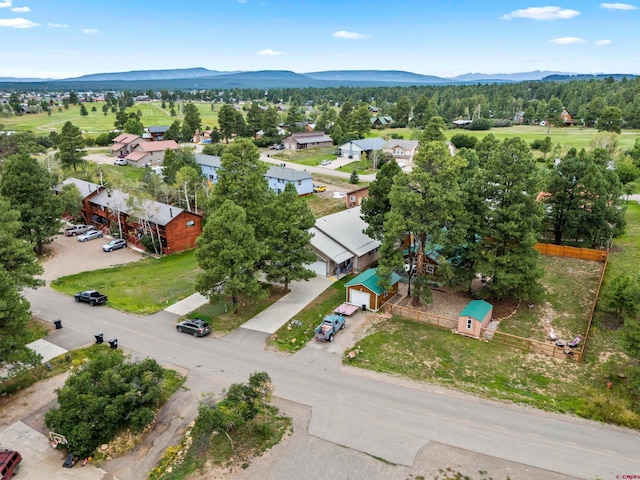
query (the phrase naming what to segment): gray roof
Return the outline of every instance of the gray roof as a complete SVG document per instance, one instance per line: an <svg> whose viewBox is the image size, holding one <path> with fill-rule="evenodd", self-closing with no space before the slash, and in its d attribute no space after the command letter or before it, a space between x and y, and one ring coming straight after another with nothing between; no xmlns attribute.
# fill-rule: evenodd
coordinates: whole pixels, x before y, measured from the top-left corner
<svg viewBox="0 0 640 480"><path fill-rule="evenodd" d="M148 128L148 132L151 133L164 133L171 127L165 126L149 126Z"/></svg>
<svg viewBox="0 0 640 480"><path fill-rule="evenodd" d="M135 210L129 204L129 194L116 190L102 190L100 193L90 199L91 203L108 208L111 210L117 210L131 216L136 215L144 219L162 226L165 226L184 211L183 209L178 207L151 200L145 200L142 202L143 208L139 214L132 212Z"/></svg>
<svg viewBox="0 0 640 480"><path fill-rule="evenodd" d="M221 168L221 158L217 156L213 155L208 155L200 153L196 153L194 154L197 165L203 165L215 168Z"/></svg>
<svg viewBox="0 0 640 480"><path fill-rule="evenodd" d="M280 166L270 166L264 177L268 177L290 181L296 181L308 179L312 178L311 174L307 172L295 170L291 168Z"/></svg>
<svg viewBox="0 0 640 480"><path fill-rule="evenodd" d="M339 255L345 250L358 257L364 255L380 246L380 242L371 238L362 231L368 226L365 221L361 218L361 209L359 206L354 208L346 210L316 219L315 226L311 230L316 230L323 234L339 247L329 243L322 236L318 236L318 240L312 239L311 244L321 252L332 258ZM327 251L322 249L323 243Z"/></svg>
<svg viewBox="0 0 640 480"><path fill-rule="evenodd" d="M391 149L398 146L405 150L411 150L415 148L420 144L417 140L392 139L391 139L384 144L383 149Z"/></svg>
<svg viewBox="0 0 640 480"><path fill-rule="evenodd" d="M315 131L311 132L297 132L292 134L288 137L282 140L283 144L284 143L294 142L298 144L321 143L332 142L332 139L322 131Z"/></svg>
<svg viewBox="0 0 640 480"><path fill-rule="evenodd" d="M64 185L71 184L75 185L78 189L83 197L85 198L96 191L100 188L102 188L100 185L90 182L71 177L69 177L61 182L61 183L54 188L54 191L59 192Z"/></svg>
<svg viewBox="0 0 640 480"><path fill-rule="evenodd" d="M355 144L360 150L365 151L380 150L384 146L386 142L383 138L377 137L371 137L373 138L368 138L356 140L347 143L341 146L340 149L348 149L350 143Z"/></svg>
<svg viewBox="0 0 640 480"><path fill-rule="evenodd" d="M350 259L354 256L353 253L348 250L343 246L333 240L325 234L314 227L309 230L313 236L311 240L311 245L325 256L327 257L337 264L344 262Z"/></svg>

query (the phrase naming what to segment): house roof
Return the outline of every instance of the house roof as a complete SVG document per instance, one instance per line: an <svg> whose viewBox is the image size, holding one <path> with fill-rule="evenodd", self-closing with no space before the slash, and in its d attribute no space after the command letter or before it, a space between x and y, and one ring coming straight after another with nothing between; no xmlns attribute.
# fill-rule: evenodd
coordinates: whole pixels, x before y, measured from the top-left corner
<svg viewBox="0 0 640 480"><path fill-rule="evenodd" d="M136 162L140 160L148 155L148 152L140 151L133 151L124 158L129 161L134 161Z"/></svg>
<svg viewBox="0 0 640 480"><path fill-rule="evenodd" d="M370 117L370 121L373 125L377 120L381 125L389 125L393 123L393 121L392 117L388 116L378 116L374 117Z"/></svg>
<svg viewBox="0 0 640 480"><path fill-rule="evenodd" d="M126 144L122 143L114 143L111 148L112 151L115 151L120 150L126 146Z"/></svg>
<svg viewBox="0 0 640 480"><path fill-rule="evenodd" d="M146 152L151 152L164 151L168 149L173 150L178 150L178 144L173 140L165 140L161 141L151 142L143 141L145 142L140 142L136 148L137 149L139 148Z"/></svg>
<svg viewBox="0 0 640 480"><path fill-rule="evenodd" d="M385 293L385 290L381 288L378 284L379 279L376 267L365 271L360 274L345 284L345 287L356 285L362 285L377 295L381 295ZM391 285L394 285L400 281L401 277L396 273L392 271L391 278Z"/></svg>
<svg viewBox="0 0 640 480"><path fill-rule="evenodd" d="M337 264L342 263L352 258L355 255L342 245L334 240L324 233L313 227L309 230L312 235L311 244L317 250Z"/></svg>
<svg viewBox="0 0 640 480"><path fill-rule="evenodd" d="M182 213L184 210L178 207L151 200L143 200L140 212L134 212L134 208L129 203L130 195L118 190L103 190L99 193L90 199L91 203L114 210L117 210L128 215L135 215L145 219L158 225L165 226Z"/></svg>
<svg viewBox="0 0 640 480"><path fill-rule="evenodd" d="M277 179L281 179L287 181L296 181L310 179L312 178L311 174L307 172L303 171L295 170L291 168L280 166L270 166L265 176Z"/></svg>
<svg viewBox="0 0 640 480"><path fill-rule="evenodd" d="M299 144L317 143L332 142L333 140L323 131L314 131L310 132L304 132L294 133L289 136L283 140L283 144L285 142L289 143L293 141Z"/></svg>
<svg viewBox="0 0 640 480"><path fill-rule="evenodd" d="M114 143L118 143L129 144L136 140L140 139L140 136L134 134L122 133L116 137L112 140Z"/></svg>
<svg viewBox="0 0 640 480"><path fill-rule="evenodd" d="M412 150L418 147L419 143L417 140L392 139L391 139L384 144L383 149L393 149L398 146L404 150Z"/></svg>
<svg viewBox="0 0 640 480"><path fill-rule="evenodd" d="M59 192L64 185L71 184L75 185L78 189L83 197L85 198L99 189L104 188L97 184L79 179L70 177L61 182L60 184L54 187L54 191Z"/></svg>
<svg viewBox="0 0 640 480"><path fill-rule="evenodd" d="M471 300L467 305L460 313L459 316L466 316L476 319L474 320L482 321L488 313L492 310L493 306L487 302L483 300Z"/></svg>
<svg viewBox="0 0 640 480"><path fill-rule="evenodd" d="M149 133L164 133L171 127L167 126L149 126L147 129Z"/></svg>
<svg viewBox="0 0 640 480"><path fill-rule="evenodd" d="M361 139L348 142L343 145L339 147L340 150L352 148L352 146L355 146L362 151L369 151L378 150L382 149L386 142L383 138L377 137L373 137L371 138Z"/></svg>
<svg viewBox="0 0 640 480"><path fill-rule="evenodd" d="M219 156L203 154L201 153L194 154L195 158L197 164L203 166L207 166L215 168L221 168L221 159Z"/></svg>
<svg viewBox="0 0 640 480"><path fill-rule="evenodd" d="M368 224L361 217L361 208L359 206L354 208L342 211L316 219L314 228L320 231L354 255L359 257L379 247L380 242L363 233ZM315 246L313 238L311 244L323 253L323 250Z"/></svg>

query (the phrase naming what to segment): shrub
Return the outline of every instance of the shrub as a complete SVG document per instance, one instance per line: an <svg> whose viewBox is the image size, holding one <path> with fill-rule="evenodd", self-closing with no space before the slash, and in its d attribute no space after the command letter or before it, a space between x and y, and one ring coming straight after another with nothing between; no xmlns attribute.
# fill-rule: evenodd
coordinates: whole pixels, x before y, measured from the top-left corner
<svg viewBox="0 0 640 480"><path fill-rule="evenodd" d="M458 149L463 148L467 148L474 149L477 143L477 138L469 135L463 134L456 134L451 137L451 142Z"/></svg>
<svg viewBox="0 0 640 480"><path fill-rule="evenodd" d="M477 119L475 120L474 120L469 124L467 128L470 130L490 130L491 126L491 121L487 119Z"/></svg>

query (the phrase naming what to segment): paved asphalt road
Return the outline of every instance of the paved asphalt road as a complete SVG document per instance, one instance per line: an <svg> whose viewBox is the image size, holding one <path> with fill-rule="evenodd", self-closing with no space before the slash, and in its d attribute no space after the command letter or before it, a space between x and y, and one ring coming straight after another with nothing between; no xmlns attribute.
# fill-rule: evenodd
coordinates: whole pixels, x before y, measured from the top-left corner
<svg viewBox="0 0 640 480"><path fill-rule="evenodd" d="M252 371L266 370L272 378L279 398L311 407L309 434L401 465L411 465L418 451L431 441L587 479L599 476L608 480L620 475L640 474L640 435L636 432L517 406L483 400L437 387L399 382L382 381L340 367L340 356L323 349L306 349L289 358L263 351L262 343L268 334L242 329L221 339L207 338L197 339L174 332L175 315L163 312L147 317L138 317L103 307L75 304L70 298L45 288L26 293L35 315L50 320L62 318L64 328L51 334L48 340L64 348L70 349L91 343L95 332L104 332L105 338L119 338L119 346L131 351L136 358L150 356L165 364L173 364L192 372L209 384L219 388L235 381L244 381Z"/></svg>

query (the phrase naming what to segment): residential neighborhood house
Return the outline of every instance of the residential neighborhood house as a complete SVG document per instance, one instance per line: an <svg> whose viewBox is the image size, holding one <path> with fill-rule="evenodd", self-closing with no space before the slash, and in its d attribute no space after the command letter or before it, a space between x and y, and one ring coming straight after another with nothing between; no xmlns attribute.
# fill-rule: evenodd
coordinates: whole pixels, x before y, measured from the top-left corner
<svg viewBox="0 0 640 480"><path fill-rule="evenodd" d="M136 145L132 152L128 154L125 158L128 164L132 166L158 166L163 164L164 156L167 149L176 152L179 148L178 144L173 140L154 141L152 142L143 140Z"/></svg>
<svg viewBox="0 0 640 480"><path fill-rule="evenodd" d="M383 152L391 155L399 165L404 166L412 165L413 163L414 157L417 151L419 144L417 140L390 139L383 145L382 150Z"/></svg>
<svg viewBox="0 0 640 480"><path fill-rule="evenodd" d="M293 151L315 148L323 148L333 146L333 140L323 131L313 131L311 132L306 132L294 133L282 140L285 150L295 150Z"/></svg>
<svg viewBox="0 0 640 480"><path fill-rule="evenodd" d="M369 186L365 186L351 191L346 194L345 198L346 204L346 208L350 208L359 207L361 204L363 199L368 198Z"/></svg>
<svg viewBox="0 0 640 480"><path fill-rule="evenodd" d="M360 272L377 263L379 256L380 242L371 238L363 232L367 225L361 217L361 207L350 209L322 217L317 219L314 226L310 230L313 236L311 246L317 256L317 260L308 267L317 273L323 276L342 275L352 272Z"/></svg>
<svg viewBox="0 0 640 480"><path fill-rule="evenodd" d="M381 150L386 143L386 141L379 137L373 137L364 139L350 141L344 144L339 147L340 153L340 157L346 159L351 159L354 161L360 161L363 152L367 154L367 158L371 158L372 151Z"/></svg>
<svg viewBox="0 0 640 480"><path fill-rule="evenodd" d="M277 193L283 192L287 183L292 183L295 187L298 195L307 195L313 193L313 186L311 174L305 171L301 171L282 166L270 166L265 176L269 184L269 188Z"/></svg>
<svg viewBox="0 0 640 480"><path fill-rule="evenodd" d="M139 142L144 141L139 135L131 134L124 133L119 135L112 140L113 144L111 148L111 151L114 156L125 156L132 152Z"/></svg>
<svg viewBox="0 0 640 480"><path fill-rule="evenodd" d="M118 231L118 215L122 226L122 236L128 243L141 247L140 240L145 225L159 237L164 255L196 247L195 241L202 231L202 217L195 213L186 211L178 207L146 199L139 202L128 194L117 190L108 189L100 185L74 178L67 178L54 189L59 192L63 185L74 184L78 189L83 197L82 215L86 224L93 225L106 232L113 232Z"/></svg>
<svg viewBox="0 0 640 480"><path fill-rule="evenodd" d="M395 121L389 116L377 116L375 117L371 117L370 120L372 128L387 128Z"/></svg>

